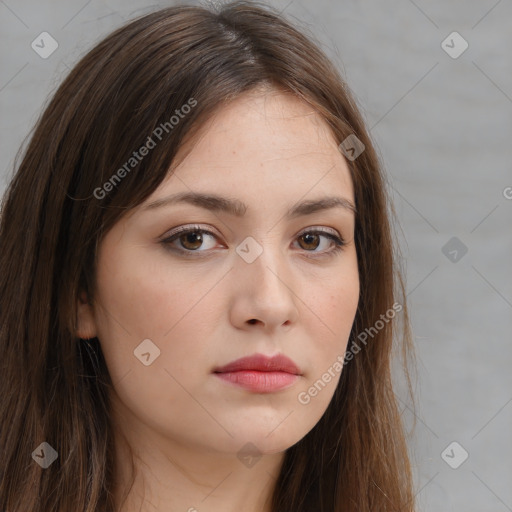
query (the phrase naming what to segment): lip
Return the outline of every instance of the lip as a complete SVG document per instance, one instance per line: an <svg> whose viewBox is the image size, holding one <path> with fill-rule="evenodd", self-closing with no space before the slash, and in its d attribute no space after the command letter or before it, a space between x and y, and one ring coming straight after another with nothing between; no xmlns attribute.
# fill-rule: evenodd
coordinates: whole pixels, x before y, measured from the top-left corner
<svg viewBox="0 0 512 512"><path fill-rule="evenodd" d="M280 354L273 356L268 356L261 354L254 354L254 355L241 358L233 361L224 366L215 368L213 373L223 373L250 370L262 372L283 372L296 375L300 375L302 374L299 368L291 359L284 355Z"/></svg>
<svg viewBox="0 0 512 512"><path fill-rule="evenodd" d="M213 370L214 375L227 382L254 392L263 393L269 393L290 387L302 374L298 366L289 357L279 354L271 357L261 354L254 354L254 355L238 359Z"/></svg>

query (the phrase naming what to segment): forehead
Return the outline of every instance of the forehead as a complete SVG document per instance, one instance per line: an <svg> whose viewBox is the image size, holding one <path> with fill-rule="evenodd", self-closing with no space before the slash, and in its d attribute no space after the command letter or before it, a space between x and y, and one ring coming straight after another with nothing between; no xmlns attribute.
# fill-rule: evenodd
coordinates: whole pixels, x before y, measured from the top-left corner
<svg viewBox="0 0 512 512"><path fill-rule="evenodd" d="M352 182L348 166L327 123L313 107L295 95L275 90L259 90L241 95L218 109L215 113L181 149L176 156L179 163L173 170L169 178L163 182L157 194L180 191L223 191L255 198L271 195L276 199L285 195L297 200L310 190L312 194L326 194L335 190L353 199Z"/></svg>
<svg viewBox="0 0 512 512"><path fill-rule="evenodd" d="M239 159L251 156L255 161L264 159L266 155L287 157L307 155L313 151L338 152L336 142L328 125L313 107L293 94L275 90L257 89L243 94L216 110L211 119L199 130L194 150L196 154L202 151L210 153L214 152L219 156L228 159Z"/></svg>

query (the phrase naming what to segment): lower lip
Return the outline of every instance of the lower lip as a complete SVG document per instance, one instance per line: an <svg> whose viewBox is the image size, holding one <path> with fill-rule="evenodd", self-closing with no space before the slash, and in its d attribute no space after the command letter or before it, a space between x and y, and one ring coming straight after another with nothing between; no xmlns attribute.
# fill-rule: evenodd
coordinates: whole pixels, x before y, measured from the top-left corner
<svg viewBox="0 0 512 512"><path fill-rule="evenodd" d="M220 378L231 383L251 391L262 393L268 393L280 390L290 386L300 377L297 375L279 371L270 372L266 371L260 371L248 370L242 371L220 373L214 374Z"/></svg>

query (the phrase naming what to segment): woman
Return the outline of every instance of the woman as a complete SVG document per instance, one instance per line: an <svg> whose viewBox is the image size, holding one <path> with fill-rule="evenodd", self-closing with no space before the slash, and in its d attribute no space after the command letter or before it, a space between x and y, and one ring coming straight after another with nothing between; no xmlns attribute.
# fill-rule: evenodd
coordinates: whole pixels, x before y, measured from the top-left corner
<svg viewBox="0 0 512 512"><path fill-rule="evenodd" d="M130 22L99 43L71 71L40 118L28 148L3 200L1 224L1 345L2 349L0 509L8 511L161 511L328 512L414 510L413 495L406 445L390 377L391 348L397 321L401 322L403 355L411 345L401 277L396 269L384 184L377 157L357 108L337 70L311 41L270 8L249 2L234 2L213 13L202 7L181 6L164 9Z"/></svg>

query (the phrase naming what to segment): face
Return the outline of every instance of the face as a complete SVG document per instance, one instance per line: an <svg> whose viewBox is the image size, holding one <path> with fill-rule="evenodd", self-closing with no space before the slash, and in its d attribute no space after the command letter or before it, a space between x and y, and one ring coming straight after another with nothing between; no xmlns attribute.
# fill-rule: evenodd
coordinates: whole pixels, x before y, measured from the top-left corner
<svg viewBox="0 0 512 512"><path fill-rule="evenodd" d="M353 188L347 164L326 124L310 106L295 97L275 91L246 93L222 108L213 119L203 126L182 162L142 205L130 211L105 235L98 253L97 294L90 304L79 304L79 336L99 338L114 387L116 407L124 414L123 428L147 429L172 442L212 452L235 455L250 442L262 453L281 453L304 437L321 418L331 399L340 376L339 362L344 354L358 303L359 281L354 235ZM261 357L216 374L229 363L255 354ZM336 203L313 209L312 203L328 197L341 200ZM267 362L269 357L284 355L294 363L295 370L278 360ZM171 201L170 196L190 193L189 200ZM192 198L192 194L215 196L219 200ZM238 208L225 209L227 198Z"/></svg>

